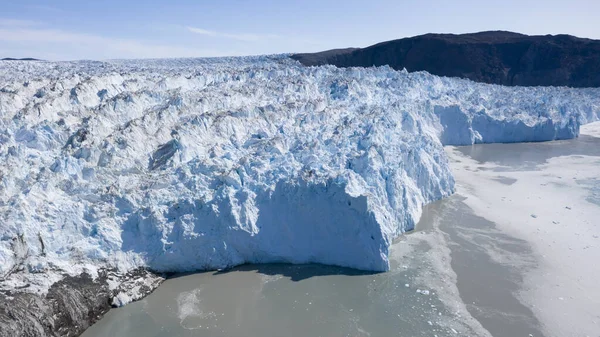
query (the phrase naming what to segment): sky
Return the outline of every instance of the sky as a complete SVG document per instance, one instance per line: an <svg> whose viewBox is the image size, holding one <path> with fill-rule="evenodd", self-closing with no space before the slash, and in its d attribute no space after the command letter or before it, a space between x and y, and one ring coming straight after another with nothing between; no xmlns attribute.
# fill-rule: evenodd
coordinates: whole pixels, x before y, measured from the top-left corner
<svg viewBox="0 0 600 337"><path fill-rule="evenodd" d="M186 57L229 56L321 51L334 48L365 47L379 42L428 33L464 33L491 30L506 30L529 34L569 34L581 37L600 39L600 0L392 0L245 0L173 0L169 1L135 0L105 0L101 1L69 0L42 1L24 0L0 0L0 57L31 57L53 60Z"/></svg>

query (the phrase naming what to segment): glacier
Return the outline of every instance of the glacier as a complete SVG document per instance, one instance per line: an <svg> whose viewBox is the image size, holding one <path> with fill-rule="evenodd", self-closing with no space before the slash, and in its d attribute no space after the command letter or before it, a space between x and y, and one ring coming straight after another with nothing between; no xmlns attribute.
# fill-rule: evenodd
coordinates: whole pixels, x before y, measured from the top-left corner
<svg viewBox="0 0 600 337"><path fill-rule="evenodd" d="M141 267L160 272L179 272L225 268L245 263L285 262L294 263L320 263L382 272L389 268L388 249L395 237L416 227L423 205L453 194L454 182L443 146L498 142L543 141L578 137L579 126L600 118L600 90L541 87L506 87L379 67L367 68L305 67L283 55L271 56L201 59L133 60L58 62L5 62L0 65L0 289L28 286L30 290L42 292L64 275L93 274L100 268L113 268L124 273Z"/></svg>

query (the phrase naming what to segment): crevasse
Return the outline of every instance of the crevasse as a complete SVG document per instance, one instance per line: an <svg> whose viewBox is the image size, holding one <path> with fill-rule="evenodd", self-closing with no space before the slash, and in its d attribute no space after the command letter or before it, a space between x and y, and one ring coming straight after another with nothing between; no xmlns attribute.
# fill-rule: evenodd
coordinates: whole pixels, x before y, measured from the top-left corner
<svg viewBox="0 0 600 337"><path fill-rule="evenodd" d="M393 238L415 227L423 205L454 193L454 182L442 145L467 145L472 143L538 141L577 137L581 123L597 120L600 113L600 89L500 87L418 73L397 72L388 67L368 68L305 67L283 56L266 57L92 62L5 62L0 68L0 275L8 280L15 271L34 273L75 273L92 266L110 266L125 270L143 266L158 271L185 271L223 268L248 262L315 262L378 271L389 269L388 248Z"/></svg>

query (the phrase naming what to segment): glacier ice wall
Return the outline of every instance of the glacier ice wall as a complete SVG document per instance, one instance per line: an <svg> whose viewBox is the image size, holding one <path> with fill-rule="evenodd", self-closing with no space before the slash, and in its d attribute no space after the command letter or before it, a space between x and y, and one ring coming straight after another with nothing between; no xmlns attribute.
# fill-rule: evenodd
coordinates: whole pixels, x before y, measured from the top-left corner
<svg viewBox="0 0 600 337"><path fill-rule="evenodd" d="M8 279L17 270L38 273L81 271L81 267L105 265L127 270L143 265L158 271L182 271L222 268L247 262L316 262L379 271L388 269L388 249L392 239L415 226L423 205L454 193L454 182L442 146L492 142L542 141L577 137L580 124L599 119L599 89L520 88L478 84L465 80L442 78L423 73L397 72L388 67L368 68L305 67L282 56L271 57L92 62L5 62L0 68L0 278Z"/></svg>

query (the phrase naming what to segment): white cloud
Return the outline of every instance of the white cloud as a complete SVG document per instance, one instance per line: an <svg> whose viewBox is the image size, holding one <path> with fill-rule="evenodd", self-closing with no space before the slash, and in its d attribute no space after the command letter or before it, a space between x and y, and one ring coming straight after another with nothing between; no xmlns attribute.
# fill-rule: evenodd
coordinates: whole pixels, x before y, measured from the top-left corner
<svg viewBox="0 0 600 337"><path fill-rule="evenodd" d="M147 38L123 38L48 27L45 23L41 22L0 18L0 57L31 57L49 60L70 60L85 59L100 60L104 59L194 57L238 56L246 55L269 54L296 51L311 51L323 49L322 44L295 36L281 36L270 34L232 34L179 25L167 26L165 30L173 34L186 30L190 31L190 36L178 36L174 39L164 40L155 40L150 33ZM191 33L211 37L210 41L195 41ZM254 42L254 43L237 44L233 41Z"/></svg>
<svg viewBox="0 0 600 337"><path fill-rule="evenodd" d="M0 27L30 27L39 25L40 23L36 21L28 20L13 19L5 18L0 18Z"/></svg>
<svg viewBox="0 0 600 337"><path fill-rule="evenodd" d="M18 51L20 55L6 55L9 56L32 57L67 60L78 59L140 58L189 57L200 57L230 55L236 55L236 53L229 53L221 51L195 48L173 45L156 44L137 40L107 37L103 36L52 29L29 28L23 26L10 28L0 24L0 41L4 44L5 52ZM22 55L24 51L29 54ZM9 48L12 43L13 48Z"/></svg>
<svg viewBox="0 0 600 337"><path fill-rule="evenodd" d="M263 35L259 34L252 34L246 33L236 34L228 33L213 31L195 27L187 26L187 30L193 33L206 36L221 38L231 39L248 42L253 42L257 41L275 39L280 37L274 34L267 34Z"/></svg>
<svg viewBox="0 0 600 337"><path fill-rule="evenodd" d="M62 9L56 7L45 5L28 5L24 7L31 10L35 10L47 12L63 13L66 12Z"/></svg>

